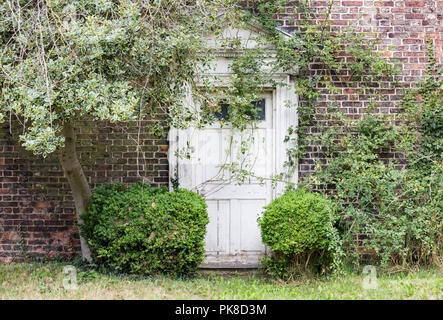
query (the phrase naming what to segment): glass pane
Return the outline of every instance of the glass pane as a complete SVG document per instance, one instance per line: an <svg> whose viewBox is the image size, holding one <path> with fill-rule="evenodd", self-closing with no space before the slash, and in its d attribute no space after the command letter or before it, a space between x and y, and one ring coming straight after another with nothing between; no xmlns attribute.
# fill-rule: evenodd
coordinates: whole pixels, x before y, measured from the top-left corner
<svg viewBox="0 0 443 320"><path fill-rule="evenodd" d="M251 119L256 120L265 120L266 118L265 113L266 115L265 108L265 99L261 99L252 103L252 107L253 105L255 109L255 112L251 111L246 113ZM228 120L228 112L229 104L225 103L221 103L223 104L220 104L220 111L215 112L214 116L219 120Z"/></svg>
<svg viewBox="0 0 443 320"><path fill-rule="evenodd" d="M223 103L220 106L220 111L215 112L215 117L219 120L228 120L228 110L229 104Z"/></svg>
<svg viewBox="0 0 443 320"><path fill-rule="evenodd" d="M255 112L252 112L249 114L251 118L252 118L255 120L265 120L265 99L261 99L261 100L253 102L253 104L255 107Z"/></svg>

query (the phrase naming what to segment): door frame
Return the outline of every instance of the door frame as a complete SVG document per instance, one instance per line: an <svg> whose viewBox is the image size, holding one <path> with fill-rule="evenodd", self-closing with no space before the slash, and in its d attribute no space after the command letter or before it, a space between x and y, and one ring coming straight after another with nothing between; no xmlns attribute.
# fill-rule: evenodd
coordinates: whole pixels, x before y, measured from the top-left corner
<svg viewBox="0 0 443 320"><path fill-rule="evenodd" d="M282 74L280 75L274 75L273 80L277 83L281 83L284 85L274 86L267 86L263 87L263 91L272 92L272 103L273 139L272 143L273 147L273 175L286 172L285 165L287 157L287 146L284 140L288 133L289 127L297 127L298 123L298 95L295 95L294 84L289 75ZM169 189L172 190L171 179L174 179L184 177L183 173L190 164L186 159L181 159L177 156L177 152L184 147L185 142L191 141L195 128L191 128L180 130L171 126L168 134L169 148L168 152L169 166ZM285 183L281 182L277 182L272 194L273 199L277 197L283 193L285 189ZM298 164L295 164L295 170L288 181L297 186L298 182ZM287 107L288 100L293 106Z"/></svg>
<svg viewBox="0 0 443 320"><path fill-rule="evenodd" d="M267 92L271 93L272 98L272 132L273 130L271 145L272 143L272 171L271 175L287 172L285 165L287 158L287 146L284 140L288 133L288 128L298 126L298 116L297 112L298 106L298 97L295 93L294 84L289 75L283 74L272 77L275 82L284 84L276 87L270 86L263 87L263 92ZM192 160L185 159L181 159L177 156L177 152L185 146L186 142L191 141L195 128L190 128L181 130L171 127L168 135L169 145L168 157L169 161L169 190L173 190L171 179L176 179L180 182L186 176L190 177L185 170L193 170L192 165L198 165L198 163L192 163ZM270 195L271 200L274 199L284 193L286 185L284 182L276 182L275 188L271 188ZM247 265L231 264L224 265L220 264L216 264L215 268L249 268L258 266ZM295 164L295 170L288 181L297 186L298 180L298 164ZM265 245L265 255L269 254L269 250ZM211 265L202 265L202 267L211 268ZM192 181L190 185L195 186L196 181ZM287 107L288 100L293 106ZM195 175L191 173L191 179L195 179Z"/></svg>

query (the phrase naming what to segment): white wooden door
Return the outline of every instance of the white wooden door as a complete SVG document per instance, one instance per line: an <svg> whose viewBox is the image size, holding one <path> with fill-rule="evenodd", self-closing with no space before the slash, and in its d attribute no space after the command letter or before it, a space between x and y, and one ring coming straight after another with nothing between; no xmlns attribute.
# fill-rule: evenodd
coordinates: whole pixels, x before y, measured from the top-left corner
<svg viewBox="0 0 443 320"><path fill-rule="evenodd" d="M226 267L233 268L258 266L260 258L264 256L266 251L265 247L262 243L260 231L256 220L262 212L264 206L272 200L272 187L269 180L261 180L256 177L269 177L273 175L274 162L273 141L273 98L271 93L262 94L261 106L263 110L253 129L248 129L242 132L237 129L216 124L199 130L187 131L182 139L190 142L189 146L191 158L186 160L182 160L179 166L179 179L181 187L186 187L202 195L206 199L210 221L207 227L206 244L206 258L203 266L212 267ZM239 182L239 177L226 168L232 165L237 169L243 169L251 173L244 176L245 180Z"/></svg>
<svg viewBox="0 0 443 320"><path fill-rule="evenodd" d="M272 200L272 189L269 180L260 180L256 177L270 177L273 173L273 142L272 117L273 103L271 94L263 94L262 99L263 115L254 128L243 132L234 131L230 128L222 128L215 126L202 130L199 135L200 146L198 150L199 160L206 164L197 169L197 180L203 182L198 191L203 194L207 202L210 222L207 228L206 243L206 265L214 267L256 267L259 263L259 259L265 255L265 247L262 243L257 219L262 212L264 206ZM237 169L243 169L251 173L237 178L228 170L221 170L222 165L233 165Z"/></svg>

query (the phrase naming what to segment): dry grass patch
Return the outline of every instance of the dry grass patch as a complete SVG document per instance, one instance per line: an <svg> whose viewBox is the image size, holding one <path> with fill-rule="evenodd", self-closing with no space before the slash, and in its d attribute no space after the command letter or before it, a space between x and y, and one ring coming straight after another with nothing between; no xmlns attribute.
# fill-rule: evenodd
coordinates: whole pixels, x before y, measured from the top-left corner
<svg viewBox="0 0 443 320"><path fill-rule="evenodd" d="M63 282L64 277L63 268L67 263L47 262L49 263L22 263L0 264L0 299L79 299L96 300L147 299L152 300L163 299L443 299L443 275L441 270L417 270L408 273L379 275L377 280L378 284L378 289L365 290L362 286L363 276L354 274L339 276L319 278L304 278L288 283L264 277L257 272L248 273L240 272L213 272L203 271L194 277L183 279L174 279L163 277L134 277L99 273L94 270L78 269L77 278L78 289L74 290L64 289Z"/></svg>

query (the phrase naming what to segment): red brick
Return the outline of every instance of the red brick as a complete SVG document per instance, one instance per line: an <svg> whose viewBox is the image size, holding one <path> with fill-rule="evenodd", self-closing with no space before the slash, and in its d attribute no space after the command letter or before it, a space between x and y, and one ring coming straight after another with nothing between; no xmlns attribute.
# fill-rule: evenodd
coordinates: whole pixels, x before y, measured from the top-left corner
<svg viewBox="0 0 443 320"><path fill-rule="evenodd" d="M425 5L425 1L405 1L406 8L407 7L424 7Z"/></svg>
<svg viewBox="0 0 443 320"><path fill-rule="evenodd" d="M424 17L424 15L422 14L415 13L411 14L405 14L405 18L408 19L423 19Z"/></svg>
<svg viewBox="0 0 443 320"><path fill-rule="evenodd" d="M403 39L403 43L406 44L422 44L423 42L423 40L419 39Z"/></svg>
<svg viewBox="0 0 443 320"><path fill-rule="evenodd" d="M374 1L374 6L392 7L394 7L394 2L392 1L376 1L378 0Z"/></svg>
<svg viewBox="0 0 443 320"><path fill-rule="evenodd" d="M362 1L342 1L342 5L345 6L362 6Z"/></svg>

